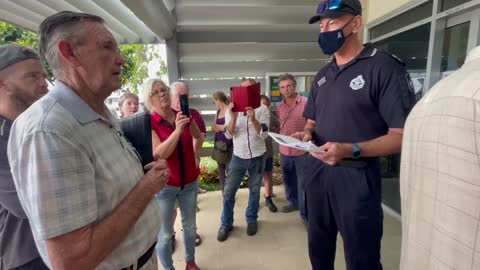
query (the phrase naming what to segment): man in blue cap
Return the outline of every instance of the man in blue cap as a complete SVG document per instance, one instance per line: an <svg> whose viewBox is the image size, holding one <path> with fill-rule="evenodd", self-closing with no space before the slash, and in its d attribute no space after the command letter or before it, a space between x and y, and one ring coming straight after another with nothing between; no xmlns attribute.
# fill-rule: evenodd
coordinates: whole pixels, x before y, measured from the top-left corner
<svg viewBox="0 0 480 270"><path fill-rule="evenodd" d="M38 99L47 93L47 86L44 69L36 52L29 48L16 45L0 45L0 52L0 269L4 270L13 269L27 270L32 269L48 269L40 256L34 241L29 221L22 207L13 181L7 156L7 145L12 124L16 118Z"/></svg>
<svg viewBox="0 0 480 270"><path fill-rule="evenodd" d="M317 14L310 19L310 23L319 22L320 30L318 42L323 52L328 55L333 55L332 61L321 69L313 82L304 115L308 120L304 131L293 135L306 141L312 140L326 152L309 154L306 163L312 165L305 168L305 183L308 224L309 254L313 270L330 270L334 268L337 235L339 231L343 240L347 270L382 270L380 259L380 247L383 230L383 213L381 205L381 167L378 157L400 152L404 123L414 101L410 78L403 64L390 54L374 47L370 44L362 45L359 36L362 25L362 8L359 0L327 0L320 3L317 10Z"/></svg>

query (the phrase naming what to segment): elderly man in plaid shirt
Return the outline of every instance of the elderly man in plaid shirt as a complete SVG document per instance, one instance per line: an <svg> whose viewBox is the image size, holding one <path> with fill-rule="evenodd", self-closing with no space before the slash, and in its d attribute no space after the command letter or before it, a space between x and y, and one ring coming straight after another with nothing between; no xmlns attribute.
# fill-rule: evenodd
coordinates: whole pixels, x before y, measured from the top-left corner
<svg viewBox="0 0 480 270"><path fill-rule="evenodd" d="M302 221L306 224L306 219L304 187L304 180L303 170L306 154L304 151L280 145L279 149L281 156L280 161L283 173L283 180L288 204L282 207L281 211L285 213L291 212L299 209ZM280 121L280 134L289 136L297 132L302 132L307 121L303 116L304 109L307 102L307 98L300 95L296 92L296 79L290 74L284 74L279 77L279 88L284 98L277 108L277 114Z"/></svg>
<svg viewBox="0 0 480 270"><path fill-rule="evenodd" d="M17 118L12 127L8 148L8 155L16 188L23 207L30 221L35 241L41 256L51 269L135 269L150 270L157 269L156 256L152 256L160 226L158 205L152 200L155 194L165 187L169 174L164 161L152 162L143 168L139 156L122 134L118 124L103 102L112 92L120 87L120 72L125 59L120 55L116 41L110 31L105 27L103 19L94 15L65 11L46 17L40 27L40 51L52 68L56 79L54 88Z"/></svg>

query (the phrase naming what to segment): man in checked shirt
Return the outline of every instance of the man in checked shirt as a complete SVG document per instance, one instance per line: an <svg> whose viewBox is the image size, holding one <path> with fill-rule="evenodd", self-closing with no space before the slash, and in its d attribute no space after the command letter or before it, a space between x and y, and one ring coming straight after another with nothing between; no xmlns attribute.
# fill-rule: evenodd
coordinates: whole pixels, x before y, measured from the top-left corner
<svg viewBox="0 0 480 270"><path fill-rule="evenodd" d="M306 224L306 219L303 169L306 155L305 151L300 150L280 145L279 150L281 155L280 162L283 173L283 180L288 204L281 208L281 212L288 213L299 209L301 220ZM303 114L305 106L307 102L307 98L300 95L296 92L296 79L290 74L284 74L279 77L279 88L284 98L277 107L277 114L280 121L280 134L289 136L297 132L302 132L307 121Z"/></svg>

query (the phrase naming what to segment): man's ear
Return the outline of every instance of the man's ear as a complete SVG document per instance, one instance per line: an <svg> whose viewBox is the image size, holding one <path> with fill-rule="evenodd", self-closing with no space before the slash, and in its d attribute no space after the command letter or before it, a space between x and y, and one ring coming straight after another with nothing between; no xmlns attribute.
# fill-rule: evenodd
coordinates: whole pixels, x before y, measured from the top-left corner
<svg viewBox="0 0 480 270"><path fill-rule="evenodd" d="M0 78L0 92L4 92L2 93L6 95L11 95L12 93L12 88L11 88L7 85L7 81L4 79Z"/></svg>
<svg viewBox="0 0 480 270"><path fill-rule="evenodd" d="M72 64L75 66L81 65L80 64L76 55L75 55L73 46L71 42L66 40L60 39L57 44L58 48L58 51L63 60Z"/></svg>
<svg viewBox="0 0 480 270"><path fill-rule="evenodd" d="M353 20L353 30L352 30L355 34L360 32L361 29L363 25L363 20L362 16L356 16Z"/></svg>

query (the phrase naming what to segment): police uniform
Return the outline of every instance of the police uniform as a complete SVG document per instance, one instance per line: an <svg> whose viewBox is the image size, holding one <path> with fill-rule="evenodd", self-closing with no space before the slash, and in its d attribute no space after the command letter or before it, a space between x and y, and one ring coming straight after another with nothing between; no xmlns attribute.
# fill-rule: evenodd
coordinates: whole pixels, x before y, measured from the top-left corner
<svg viewBox="0 0 480 270"><path fill-rule="evenodd" d="M340 67L336 63L335 59L319 71L313 83L304 113L305 117L315 121L314 139L318 146L327 142L356 143L368 141L387 134L390 128L403 128L408 114L413 105L415 98L410 78L403 64L390 54L367 43L362 53L350 62ZM306 168L305 177L308 224L309 251L313 269L333 269L336 247L337 232L341 233L343 239L347 269L377 270L382 268L380 261L380 245L383 232L383 213L381 205L381 166L378 158L364 158L341 161L337 166L331 166L310 155L307 163L313 165Z"/></svg>

